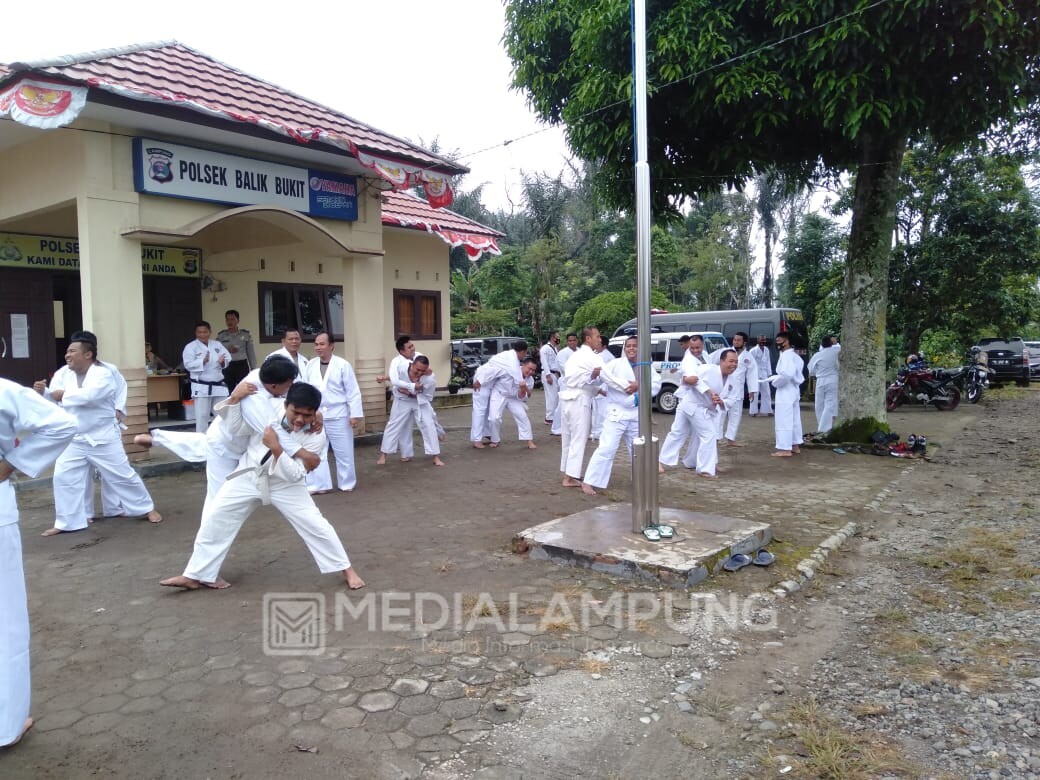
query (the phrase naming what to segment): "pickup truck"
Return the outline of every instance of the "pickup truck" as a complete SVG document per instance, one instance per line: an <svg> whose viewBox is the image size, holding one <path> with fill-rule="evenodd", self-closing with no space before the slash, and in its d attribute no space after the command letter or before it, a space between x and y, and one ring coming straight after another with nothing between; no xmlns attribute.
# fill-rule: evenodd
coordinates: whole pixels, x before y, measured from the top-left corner
<svg viewBox="0 0 1040 780"><path fill-rule="evenodd" d="M986 338L980 339L977 345L980 349L986 352L988 359L988 367L994 372L989 376L992 383L1001 383L1013 381L1019 386L1028 387L1030 383L1030 351L1021 337L1010 338Z"/></svg>

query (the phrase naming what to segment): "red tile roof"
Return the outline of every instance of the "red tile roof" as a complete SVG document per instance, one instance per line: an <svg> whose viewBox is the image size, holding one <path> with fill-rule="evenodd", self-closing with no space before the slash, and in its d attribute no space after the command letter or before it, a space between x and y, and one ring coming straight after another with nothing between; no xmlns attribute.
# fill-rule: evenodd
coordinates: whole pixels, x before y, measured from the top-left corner
<svg viewBox="0 0 1040 780"><path fill-rule="evenodd" d="M235 69L178 42L163 42L60 58L52 61L0 65L0 84L21 74L49 75L69 82L82 84L137 100L165 102L201 113L214 114L237 121L251 123L303 141L320 139L349 150L356 149L451 174L465 173L468 169L401 139L380 131L334 110Z"/></svg>
<svg viewBox="0 0 1040 780"><path fill-rule="evenodd" d="M472 259L478 259L482 253L500 254L496 239L504 237L504 233L476 222L446 209L434 209L424 200L404 191L389 190L382 193L382 224L426 231L439 236L452 246L464 246Z"/></svg>

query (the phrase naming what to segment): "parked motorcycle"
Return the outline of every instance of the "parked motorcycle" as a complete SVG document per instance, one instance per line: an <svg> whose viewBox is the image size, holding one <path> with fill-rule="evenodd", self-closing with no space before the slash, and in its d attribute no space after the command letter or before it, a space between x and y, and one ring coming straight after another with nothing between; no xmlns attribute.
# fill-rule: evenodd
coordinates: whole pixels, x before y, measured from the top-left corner
<svg viewBox="0 0 1040 780"><path fill-rule="evenodd" d="M955 385L953 377L941 369L934 371L916 365L901 368L895 379L889 386L886 393L886 410L893 411L904 403L920 402L924 406L933 405L940 410L954 410L959 404L962 395Z"/></svg>
<svg viewBox="0 0 1040 780"><path fill-rule="evenodd" d="M451 359L451 376L448 385L448 390L450 394L456 394L462 388L472 386L476 369L479 365L479 362L470 363L458 355L454 355Z"/></svg>
<svg viewBox="0 0 1040 780"><path fill-rule="evenodd" d="M989 377L994 371L988 368L985 359L985 353L977 347L973 347L968 354L966 364L956 369L947 370L946 372L952 379L956 387L960 390L967 401L972 404L978 403L981 399L985 390L989 387Z"/></svg>

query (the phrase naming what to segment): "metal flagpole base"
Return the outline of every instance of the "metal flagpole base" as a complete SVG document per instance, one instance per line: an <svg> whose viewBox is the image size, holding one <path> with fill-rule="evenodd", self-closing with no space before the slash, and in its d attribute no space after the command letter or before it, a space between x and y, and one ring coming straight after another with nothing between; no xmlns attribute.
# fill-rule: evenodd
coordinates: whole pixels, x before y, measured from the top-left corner
<svg viewBox="0 0 1040 780"><path fill-rule="evenodd" d="M641 533L646 527L659 525L658 477L659 439L655 436L651 436L649 444L643 436L634 439L632 460L633 474L632 529L633 533Z"/></svg>

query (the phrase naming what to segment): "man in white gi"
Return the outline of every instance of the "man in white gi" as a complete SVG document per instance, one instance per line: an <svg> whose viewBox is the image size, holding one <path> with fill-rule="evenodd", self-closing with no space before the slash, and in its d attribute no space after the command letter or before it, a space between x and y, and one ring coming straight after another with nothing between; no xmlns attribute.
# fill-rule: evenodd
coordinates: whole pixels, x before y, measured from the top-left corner
<svg viewBox="0 0 1040 780"><path fill-rule="evenodd" d="M417 355L416 348L409 335L401 335L394 341L398 354L391 360L387 373L376 378L379 383L389 382L392 402L390 413L384 430L383 441L394 440L399 446L400 458L402 462L410 461L414 454L414 448L411 428L404 430L406 418L411 419L404 407L398 408L398 400L403 396L395 391L400 388L405 388L409 385L408 376L409 367ZM376 465L385 465L385 454L381 453Z"/></svg>
<svg viewBox="0 0 1040 780"><path fill-rule="evenodd" d="M541 374L545 405L545 413L544 422L551 425L557 412L558 402L559 379L561 371L557 358L557 353L560 341L558 331L552 331L546 342L541 348L539 354L541 365Z"/></svg>
<svg viewBox="0 0 1040 780"><path fill-rule="evenodd" d="M349 589L363 588L365 583L356 573L335 530L317 508L305 485L306 467L283 448L274 426L280 426L297 447L320 457L326 452L328 445L324 433L314 433L311 428L321 402L320 391L301 381L288 390L281 415L278 415L278 400L268 400L272 422L262 435L250 432L250 444L239 464L239 470L224 483L215 500L204 512L192 555L182 576L161 580L160 585L194 590L202 586L218 589L229 587L229 583L219 577L220 568L241 526L259 505L274 505L303 539L322 573L341 572ZM229 401L228 414L225 422L240 434L249 430L239 416L237 406Z"/></svg>
<svg viewBox="0 0 1040 780"><path fill-rule="evenodd" d="M731 404L718 414L717 421L718 427L717 438L721 443L724 439L729 447L744 446L736 441L743 411L743 399L745 388L752 404L759 389L757 362L747 350L748 336L743 332L735 332L731 345L737 356L737 367L730 381L740 389L741 400L740 404ZM709 355L709 361L717 365L726 349L720 349Z"/></svg>
<svg viewBox="0 0 1040 780"><path fill-rule="evenodd" d="M223 369L231 363L231 356L227 349L218 341L211 339L211 329L208 322L200 321L195 326L195 340L186 345L182 353L182 362L189 375L191 383L191 394L194 404L196 433L204 433L209 425L213 404L228 396L229 392L225 381Z"/></svg>
<svg viewBox="0 0 1040 780"><path fill-rule="evenodd" d="M562 435L562 407L559 397L559 391L562 390L562 376L564 372L566 363L575 353L579 347L578 338L576 334L572 333L568 333L566 337L566 345L563 349L559 349L557 353L557 364L561 373L560 377L557 381L558 389L557 394L558 398L557 403L556 412L553 418L551 430L551 435Z"/></svg>
<svg viewBox="0 0 1040 780"><path fill-rule="evenodd" d="M55 373L49 385L42 380L34 383L34 390L60 405L77 420L77 435L55 463L53 482L56 519L54 527L44 532L44 536L87 529L89 521L84 499L84 483L92 478L94 468L103 474L102 487L114 493L109 505L119 507L129 516L146 518L153 523L160 523L162 519L140 477L129 464L122 442L115 408L120 385L112 371L98 362L96 336L88 331L79 331L72 334L66 354L66 365Z"/></svg>
<svg viewBox="0 0 1040 780"><path fill-rule="evenodd" d="M262 435L270 422L272 399L283 401L287 392L297 378L297 368L283 356L269 356L259 369L252 370L235 389L229 398L220 402L214 409L216 416L205 434L155 429L149 434L135 436L134 442L143 447L164 446L183 460L206 463L207 490L202 509L203 514L247 450L253 434ZM303 449L281 427L275 427L283 448L290 456L299 459L309 472L319 466L321 458ZM241 423L235 430L223 420L231 406L235 404ZM313 433L322 431L320 412L312 426Z"/></svg>
<svg viewBox="0 0 1040 780"><path fill-rule="evenodd" d="M526 443L527 449L536 449L533 439L533 433L527 410L527 400L533 391L534 382L533 377L537 369L537 363L533 358L525 357L520 364L520 374L519 379L513 372L502 367L493 367L493 373L489 379L491 390L488 416L491 442L489 447L496 448L501 444L501 429L505 411L508 410L516 422L519 441ZM493 366L489 361L488 366Z"/></svg>
<svg viewBox="0 0 1040 780"><path fill-rule="evenodd" d="M8 478L16 470L35 478L53 462L71 441L77 430L76 420L65 411L46 401L33 391L0 377L0 748L11 747L19 741L34 723L29 715L31 698L30 653L30 632L18 510L14 488Z"/></svg>
<svg viewBox="0 0 1040 780"><path fill-rule="evenodd" d="M590 439L599 440L608 406L606 391L601 385L600 391L593 400L593 409ZM608 348L609 340L601 334L599 347L595 349L605 366L610 364L615 358Z"/></svg>
<svg viewBox="0 0 1040 780"><path fill-rule="evenodd" d="M299 351L302 343L302 338L299 330L291 328L285 331L281 340L282 347L270 354L268 358L277 355L285 356L293 362L297 367L301 377L309 360Z"/></svg>
<svg viewBox="0 0 1040 780"><path fill-rule="evenodd" d="M607 488L612 466L619 444L624 441L630 455L634 438L638 435L638 400L639 380L637 364L638 340L635 335L625 340L622 359L615 360L606 365L600 376L606 391L605 402L607 409L598 447L591 457L585 475L582 490L589 495L596 495L596 489ZM652 384L650 396L654 396L660 391L661 379L659 372L651 371Z"/></svg>
<svg viewBox="0 0 1040 780"><path fill-rule="evenodd" d="M584 454L591 426L592 400L599 391L600 382L598 378L603 368L602 360L592 347L600 345L599 330L594 327L584 327L583 332L583 344L567 359L561 380L560 401L562 415L561 460L560 470L563 474L562 486L580 488Z"/></svg>
<svg viewBox="0 0 1040 780"><path fill-rule="evenodd" d="M838 408L838 385L839 375L838 366L841 347L832 336L827 335L821 341L821 349L809 360L808 369L810 376L816 377L815 390L815 410L817 421L817 432L826 433L832 429Z"/></svg>
<svg viewBox="0 0 1040 780"><path fill-rule="evenodd" d="M737 367L737 358L734 350L726 348L721 355L719 365L709 364L696 369L698 381L683 396L676 413L689 416L693 440L683 459L683 464L686 468L695 469L698 476L709 479L716 479L718 457L717 434L717 416L732 405L743 404L743 387L729 381Z"/></svg>
<svg viewBox="0 0 1040 780"><path fill-rule="evenodd" d="M772 385L776 389L774 426L776 451L771 455L775 457L789 457L800 452L800 445L803 438L799 404L800 394L800 386L804 380L804 361L791 346L790 339L786 333L778 333L775 339L775 344L780 353Z"/></svg>
<svg viewBox="0 0 1040 780"><path fill-rule="evenodd" d="M341 491L350 492L356 487L357 479L354 458L354 431L360 427L364 417L361 391L351 364L345 359L334 354L335 341L329 332L321 332L315 336L314 347L317 357L308 363L303 376L304 381L318 388L322 395L322 406L323 424L331 449L335 456L337 483ZM307 476L308 489L313 493L324 494L332 491L332 481L327 459L323 458L321 464Z"/></svg>
<svg viewBox="0 0 1040 780"><path fill-rule="evenodd" d="M434 466L445 466L444 462L440 459L439 439L432 404L436 387L435 376L430 369L428 358L422 355L417 355L408 367L408 376L409 384L395 386L395 406L399 404L402 411L402 423L393 433L388 425L384 431L380 455L377 465L385 465L386 455L397 451L400 445L390 435L411 437L413 424L417 426L421 432L425 454L431 456Z"/></svg>
<svg viewBox="0 0 1040 780"><path fill-rule="evenodd" d="M488 417L492 387L491 377L501 370L487 362L478 368L474 374L471 416L471 431L470 438L472 446L479 449L485 448L484 438L490 437L490 427Z"/></svg>
<svg viewBox="0 0 1040 780"><path fill-rule="evenodd" d="M749 350L752 357L758 365L759 391L756 397L751 403L749 413L751 417L772 415L771 388L768 378L772 375L771 360L767 337L763 335L759 335L756 346Z"/></svg>
<svg viewBox="0 0 1040 780"><path fill-rule="evenodd" d="M680 364L680 371L683 377L682 383L674 394L680 406L685 395L693 391L698 381L698 369L709 364L704 352L704 343L703 338L698 333L686 338L688 346ZM664 474L665 466L676 466L683 447L694 433L691 418L687 415L680 414L677 408L671 427L661 446L659 454L659 472ZM697 442L692 441L688 451L696 452Z"/></svg>

